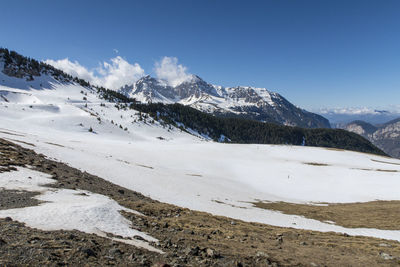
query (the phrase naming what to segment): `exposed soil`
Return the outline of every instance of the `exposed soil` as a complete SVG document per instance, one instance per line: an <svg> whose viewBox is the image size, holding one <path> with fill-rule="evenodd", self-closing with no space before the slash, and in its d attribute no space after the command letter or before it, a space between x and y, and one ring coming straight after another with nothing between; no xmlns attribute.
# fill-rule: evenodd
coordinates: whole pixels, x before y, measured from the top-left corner
<svg viewBox="0 0 400 267"><path fill-rule="evenodd" d="M130 245L112 241L95 235L85 234L78 231L43 231L26 227L22 224L8 219L0 219L0 266L103 266L108 265L129 266L150 266L150 262L158 262L159 254L150 252L136 248ZM149 262L148 258L152 259Z"/></svg>
<svg viewBox="0 0 400 267"><path fill-rule="evenodd" d="M44 231L30 228L9 219L0 219L0 266L55 266L59 265L78 266L104 266L108 265L125 266L162 266L159 262L173 266L377 266L398 266L400 262L400 242L364 237L357 237L334 233L326 233L277 227L255 223L249 223L181 208L150 199L136 192L117 186L98 177L75 169L65 164L49 160L31 150L23 148L6 140L0 139L0 171L11 171L16 166L31 166L36 170L51 174L58 182L52 186L62 188L81 189L109 196L124 206L138 211L146 215L145 217L123 212L124 216L133 222L134 227L160 240L158 247L166 253L160 254L113 241L109 239L76 231ZM36 204L25 200L28 196L23 194L20 206ZM14 207L9 201L4 203L6 209ZM396 213L395 210L387 209L388 214ZM394 222L399 220L393 216ZM0 191L1 196L6 191Z"/></svg>
<svg viewBox="0 0 400 267"><path fill-rule="evenodd" d="M12 190L1 190L0 193L0 210L4 209L19 208L30 206L35 206L39 204L40 202L39 200L32 198L35 196L40 194L36 192L31 192Z"/></svg>

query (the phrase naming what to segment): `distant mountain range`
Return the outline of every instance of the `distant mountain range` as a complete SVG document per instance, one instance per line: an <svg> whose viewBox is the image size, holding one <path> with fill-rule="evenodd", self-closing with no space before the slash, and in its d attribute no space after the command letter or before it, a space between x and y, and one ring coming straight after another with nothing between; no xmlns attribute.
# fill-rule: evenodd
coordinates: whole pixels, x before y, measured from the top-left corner
<svg viewBox="0 0 400 267"><path fill-rule="evenodd" d="M387 109L380 109L364 107L354 107L352 108L338 108L314 110L312 111L323 116L330 121L332 127L337 128L343 128L347 124L354 121L364 121L371 124L378 124L386 122L400 117L400 107L394 107Z"/></svg>
<svg viewBox="0 0 400 267"><path fill-rule="evenodd" d="M347 124L342 127L344 129L358 134L366 138L389 155L393 157L400 158L400 118L398 118L383 124L378 124L374 125L361 120L354 121Z"/></svg>
<svg viewBox="0 0 400 267"><path fill-rule="evenodd" d="M143 103L162 103L167 104L178 103L192 107L201 111L224 117L237 117L265 122L270 122L290 126L296 126L306 128L330 128L330 124L327 119L314 113L309 112L294 105L277 93L271 92L264 88L258 88L245 86L227 87L213 85L206 82L195 74L190 79L176 86L170 86L165 81L146 76L138 80L135 84L123 87L118 91L126 96L133 98Z"/></svg>

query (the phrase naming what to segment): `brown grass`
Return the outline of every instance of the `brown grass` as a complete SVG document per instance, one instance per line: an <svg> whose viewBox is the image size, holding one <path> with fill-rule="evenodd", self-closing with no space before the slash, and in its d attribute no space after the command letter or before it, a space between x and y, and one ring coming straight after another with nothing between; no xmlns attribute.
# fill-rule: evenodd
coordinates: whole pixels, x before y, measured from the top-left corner
<svg viewBox="0 0 400 267"><path fill-rule="evenodd" d="M17 136L24 137L25 135L18 134L14 133L12 133L5 131L0 131L0 133L4 133L5 134Z"/></svg>
<svg viewBox="0 0 400 267"><path fill-rule="evenodd" d="M372 159L370 160L372 161L382 163L396 165L400 165L400 163L396 163L383 161Z"/></svg>
<svg viewBox="0 0 400 267"><path fill-rule="evenodd" d="M396 170L386 169L376 169L360 168L353 168L351 169L357 170L370 171L385 172L400 172L400 171Z"/></svg>
<svg viewBox="0 0 400 267"><path fill-rule="evenodd" d="M47 144L60 147L65 147L65 146L58 144L50 142L44 142Z"/></svg>
<svg viewBox="0 0 400 267"><path fill-rule="evenodd" d="M149 166L141 164L135 164L138 166L150 169L155 169L151 166Z"/></svg>
<svg viewBox="0 0 400 267"><path fill-rule="evenodd" d="M323 147L323 149L335 151L345 151L345 149L336 148L328 147Z"/></svg>
<svg viewBox="0 0 400 267"><path fill-rule="evenodd" d="M350 228L373 228L389 230L400 230L400 201L371 201L373 202L357 203L333 204L329 204L325 206L321 206L301 204L297 204L282 202L272 202L268 203L262 202L258 202L252 203L258 208L281 211L286 214L294 214L321 221L332 221L339 225Z"/></svg>
<svg viewBox="0 0 400 267"><path fill-rule="evenodd" d="M329 164L322 163L312 162L304 162L303 164L315 166L329 166Z"/></svg>
<svg viewBox="0 0 400 267"><path fill-rule="evenodd" d="M14 139L8 138L4 138L4 139L14 142L16 142L24 144L35 147L35 145L31 143L27 142Z"/></svg>
<svg viewBox="0 0 400 267"><path fill-rule="evenodd" d="M172 243L184 241L186 246L212 247L216 249L223 257L243 259L254 257L259 260L244 266L269 266L263 258L267 258L274 262L278 262L279 266L399 266L400 247L399 242L382 240L365 237L355 237L334 233L325 233L287 228L276 227L257 223L250 223L231 219L202 212L191 211L186 209L182 210L179 217L173 215L168 217L162 215L172 211L172 206L161 203L141 203L126 206L138 210L151 217L156 216L155 221L158 225L168 224L167 230L177 229L178 230L171 239ZM151 233L161 240L165 239L164 233L167 231ZM383 252L394 257L390 260L385 260L379 255ZM151 232L150 228L144 230Z"/></svg>
<svg viewBox="0 0 400 267"><path fill-rule="evenodd" d="M198 174L185 174L189 176L202 177L202 175Z"/></svg>

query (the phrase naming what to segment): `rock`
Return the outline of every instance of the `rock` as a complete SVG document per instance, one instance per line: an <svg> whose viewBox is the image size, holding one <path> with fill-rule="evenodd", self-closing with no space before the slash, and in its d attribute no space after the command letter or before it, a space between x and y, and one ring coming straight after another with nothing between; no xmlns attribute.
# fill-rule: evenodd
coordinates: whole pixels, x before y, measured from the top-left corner
<svg viewBox="0 0 400 267"><path fill-rule="evenodd" d="M230 224L232 225L236 225L236 222L235 221L231 221Z"/></svg>
<svg viewBox="0 0 400 267"><path fill-rule="evenodd" d="M214 250L213 250L209 248L207 248L206 251L207 256L212 257L214 256Z"/></svg>
<svg viewBox="0 0 400 267"><path fill-rule="evenodd" d="M380 243L379 246L382 247L391 247L391 245L386 243Z"/></svg>
<svg viewBox="0 0 400 267"><path fill-rule="evenodd" d="M185 250L185 254L187 255L194 256L198 256L200 251L200 249L197 245L196 247L188 248Z"/></svg>
<svg viewBox="0 0 400 267"><path fill-rule="evenodd" d="M165 243L164 248L167 248L172 246L172 242L171 239L168 239Z"/></svg>
<svg viewBox="0 0 400 267"><path fill-rule="evenodd" d="M144 241L145 239L142 237L138 235L134 235L136 236L132 237L138 240Z"/></svg>
<svg viewBox="0 0 400 267"><path fill-rule="evenodd" d="M187 229L183 231L186 235L187 234L194 235L194 231L192 230Z"/></svg>
<svg viewBox="0 0 400 267"><path fill-rule="evenodd" d="M5 221L8 222L12 221L12 218L10 217L5 217Z"/></svg>
<svg viewBox="0 0 400 267"><path fill-rule="evenodd" d="M123 194L126 192L122 189L120 189L119 188L118 193Z"/></svg>
<svg viewBox="0 0 400 267"><path fill-rule="evenodd" d="M109 250L109 254L113 256L122 255L123 253L120 249L116 248L112 248Z"/></svg>
<svg viewBox="0 0 400 267"><path fill-rule="evenodd" d="M31 240L27 241L32 244L38 243L37 242L41 239L39 237L35 236L29 239Z"/></svg>
<svg viewBox="0 0 400 267"><path fill-rule="evenodd" d="M380 252L381 259L382 258L385 260L390 260L394 259L394 257L386 253L382 252Z"/></svg>
<svg viewBox="0 0 400 267"><path fill-rule="evenodd" d="M128 258L129 261L133 261L135 258L134 254L133 253L129 255Z"/></svg>
<svg viewBox="0 0 400 267"><path fill-rule="evenodd" d="M86 249L82 249L82 252L85 254L86 258L93 257L97 257L96 253L91 249L89 248L84 248Z"/></svg>
<svg viewBox="0 0 400 267"><path fill-rule="evenodd" d="M256 253L256 257L264 257L268 258L270 256L266 253L261 251L259 251Z"/></svg>
<svg viewBox="0 0 400 267"><path fill-rule="evenodd" d="M6 245L8 243L6 241L0 238L0 246Z"/></svg>
<svg viewBox="0 0 400 267"><path fill-rule="evenodd" d="M71 233L68 237L68 239L70 239L71 240L76 238L76 236L72 234Z"/></svg>
<svg viewBox="0 0 400 267"><path fill-rule="evenodd" d="M211 258L219 258L220 256L216 251L210 248L207 248L206 251L206 255Z"/></svg>
<svg viewBox="0 0 400 267"><path fill-rule="evenodd" d="M152 267L170 267L170 265L166 263L155 263L157 264L153 264Z"/></svg>
<svg viewBox="0 0 400 267"><path fill-rule="evenodd" d="M218 229L216 230L211 231L211 234L215 235L219 235L223 233Z"/></svg>

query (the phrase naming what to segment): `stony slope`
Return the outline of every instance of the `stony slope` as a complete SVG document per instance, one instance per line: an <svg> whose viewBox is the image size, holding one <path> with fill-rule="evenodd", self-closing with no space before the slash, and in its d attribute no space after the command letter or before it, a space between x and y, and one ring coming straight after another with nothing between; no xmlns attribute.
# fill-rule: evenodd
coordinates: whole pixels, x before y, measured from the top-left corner
<svg viewBox="0 0 400 267"><path fill-rule="evenodd" d="M358 134L365 137L382 150L389 155L396 158L400 158L400 118L393 120L386 123L378 125L372 125L363 121L355 121L348 124L344 126L344 129Z"/></svg>

